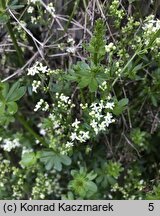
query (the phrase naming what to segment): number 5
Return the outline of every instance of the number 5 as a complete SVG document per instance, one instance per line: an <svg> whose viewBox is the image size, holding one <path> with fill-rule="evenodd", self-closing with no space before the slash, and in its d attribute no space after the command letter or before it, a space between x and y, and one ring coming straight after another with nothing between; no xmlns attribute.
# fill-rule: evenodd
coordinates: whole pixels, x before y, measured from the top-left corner
<svg viewBox="0 0 160 216"><path fill-rule="evenodd" d="M153 211L154 209L154 203L149 203L148 208L149 211Z"/></svg>

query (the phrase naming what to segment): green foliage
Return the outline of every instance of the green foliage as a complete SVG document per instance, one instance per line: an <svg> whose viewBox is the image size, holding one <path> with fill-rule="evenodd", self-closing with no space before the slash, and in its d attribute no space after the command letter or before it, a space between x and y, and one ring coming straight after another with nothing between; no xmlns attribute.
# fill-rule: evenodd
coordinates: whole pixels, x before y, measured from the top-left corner
<svg viewBox="0 0 160 216"><path fill-rule="evenodd" d="M126 108L127 103L128 105L128 99L127 98L123 98L125 99L121 99L120 101L117 101L117 104L116 102L113 112L115 115L123 114L122 113Z"/></svg>
<svg viewBox="0 0 160 216"><path fill-rule="evenodd" d="M105 39L105 26L102 20L100 19L96 21L95 26L95 27L92 39L91 38L90 44L85 48L89 51L90 55L90 58L92 62L96 65L98 65L104 57L106 52L105 49L106 42Z"/></svg>
<svg viewBox="0 0 160 216"><path fill-rule="evenodd" d="M18 111L18 106L16 102L24 95L26 91L26 87L24 86L20 86L20 82L18 81L15 83L14 83L10 88L8 83L1 83L0 86L0 120L0 124L4 124L4 123L8 124L13 118L12 118L14 114Z"/></svg>
<svg viewBox="0 0 160 216"><path fill-rule="evenodd" d="M72 169L71 174L73 178L74 179L69 182L69 188L74 191L76 195L80 196L82 198L91 198L97 191L97 185L92 181L96 178L97 174L96 174L92 171L88 173L87 174L87 170L83 167L80 167L80 169L79 171L75 170L73 170Z"/></svg>
<svg viewBox="0 0 160 216"><path fill-rule="evenodd" d="M47 1L47 11L42 1L0 1L0 22L4 25L0 26L1 47L0 54L1 73L0 96L0 199L90 199L159 199L159 169L160 159L159 155L160 123L159 109L160 99L160 30L157 9L153 12L154 4L150 6L146 4L143 12L142 1L137 0L125 1L99 1L95 4L94 17L90 1L71 1L64 5L63 10L59 10L57 1ZM17 73L20 77L19 81L15 81ZM66 14L56 15L62 11ZM56 24L52 23L55 18Z"/></svg>
<svg viewBox="0 0 160 216"><path fill-rule="evenodd" d="M33 152L28 152L30 153L26 153L22 155L22 160L20 162L21 165L25 167L29 167L35 165L35 164L37 161L37 157L35 153Z"/></svg>
<svg viewBox="0 0 160 216"><path fill-rule="evenodd" d="M160 186L158 185L153 187L153 191L147 193L146 199L149 200L159 200L160 198Z"/></svg>
<svg viewBox="0 0 160 216"><path fill-rule="evenodd" d="M41 152L40 153L40 161L45 164L46 171L47 170L49 170L53 168L53 166L56 170L61 171L62 169L62 164L67 165L65 166L69 166L71 163L71 159L66 155L61 155L54 153L56 152L50 151L43 151Z"/></svg>
<svg viewBox="0 0 160 216"><path fill-rule="evenodd" d="M69 72L70 73L66 77L67 80L73 81L78 83L79 88L83 88L88 87L88 88L91 93L97 91L98 87L101 83L107 79L107 75L104 72L104 68L101 64L102 59L103 60L106 53L105 48L106 41L105 40L105 27L103 22L100 18L99 20L97 20L95 24L95 28L92 39L91 40L88 46L85 46L86 50L89 51L90 55L90 65L84 62L79 62L75 65L73 67Z"/></svg>
<svg viewBox="0 0 160 216"><path fill-rule="evenodd" d="M108 164L107 162L103 164L102 165L101 167L97 169L97 172L98 176L96 180L97 183L102 185L103 188L106 188L110 183L110 185L114 185L115 184L117 180L120 175L120 174L123 170L123 168L122 168L120 163L110 161Z"/></svg>

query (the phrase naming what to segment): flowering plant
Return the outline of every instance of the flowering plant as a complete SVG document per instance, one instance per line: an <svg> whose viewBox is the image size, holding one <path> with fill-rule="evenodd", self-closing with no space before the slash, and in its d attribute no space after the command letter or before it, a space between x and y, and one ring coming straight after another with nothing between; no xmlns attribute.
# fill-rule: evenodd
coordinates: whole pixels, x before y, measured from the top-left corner
<svg viewBox="0 0 160 216"><path fill-rule="evenodd" d="M137 5L141 5L140 1L123 1L116 0L110 1L68 1L62 9L61 1L48 2L39 0L18 1L8 1L0 0L0 20L2 32L2 47L0 43L0 61L2 69L0 89L0 199L150 199L159 196L159 128L160 58L160 22L155 11L145 11L146 15L139 11ZM155 4L151 3L151 9ZM17 77L18 81L12 81Z"/></svg>

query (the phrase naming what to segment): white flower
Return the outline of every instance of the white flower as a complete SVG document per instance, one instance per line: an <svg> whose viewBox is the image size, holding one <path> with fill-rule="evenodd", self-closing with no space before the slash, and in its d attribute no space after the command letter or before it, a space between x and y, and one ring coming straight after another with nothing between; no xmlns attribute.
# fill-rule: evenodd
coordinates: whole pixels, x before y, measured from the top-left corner
<svg viewBox="0 0 160 216"><path fill-rule="evenodd" d="M96 128L98 123L94 120L96 119L93 119L90 124L92 128Z"/></svg>
<svg viewBox="0 0 160 216"><path fill-rule="evenodd" d="M107 45L105 47L106 52L109 52L107 53L111 52L111 51L116 49L116 47L112 42Z"/></svg>
<svg viewBox="0 0 160 216"><path fill-rule="evenodd" d="M34 75L39 73L39 72L34 65L33 67L29 68L28 71L27 75L29 75L34 76Z"/></svg>
<svg viewBox="0 0 160 216"><path fill-rule="evenodd" d="M28 75L34 76L35 74L44 73L42 74L48 73L49 68L48 70L47 67L48 66L43 66L43 64L39 62L36 62L32 67L28 69L28 74L26 75Z"/></svg>
<svg viewBox="0 0 160 216"><path fill-rule="evenodd" d="M47 111L49 108L49 106L47 102L44 102L44 107L43 105L42 111Z"/></svg>
<svg viewBox="0 0 160 216"><path fill-rule="evenodd" d="M33 151L33 149L32 148L28 148L24 146L22 149L22 155L26 153L34 152Z"/></svg>
<svg viewBox="0 0 160 216"><path fill-rule="evenodd" d="M43 136L47 135L46 134L46 132L43 128L39 130L41 131L39 133Z"/></svg>
<svg viewBox="0 0 160 216"><path fill-rule="evenodd" d="M41 83L41 81L33 80L32 87L32 91L36 93L37 93L37 89L40 87Z"/></svg>
<svg viewBox="0 0 160 216"><path fill-rule="evenodd" d="M96 112L95 117L99 122L103 116L102 114L98 113L97 114Z"/></svg>
<svg viewBox="0 0 160 216"><path fill-rule="evenodd" d="M113 110L114 104L114 102L107 102L105 106L106 109L110 109Z"/></svg>
<svg viewBox="0 0 160 216"><path fill-rule="evenodd" d="M77 130L79 126L78 126L80 123L81 122L76 119L78 118L76 118L74 123L72 123L72 127L75 127Z"/></svg>
<svg viewBox="0 0 160 216"><path fill-rule="evenodd" d="M42 62L41 64L40 62L39 65L37 68L40 72L44 73L48 72L47 66L43 66Z"/></svg>
<svg viewBox="0 0 160 216"><path fill-rule="evenodd" d="M39 110L41 107L42 111L47 111L49 108L49 106L47 102L46 102L42 99L40 99L39 103L38 101L34 109L35 112Z"/></svg>
<svg viewBox="0 0 160 216"><path fill-rule="evenodd" d="M34 110L35 112L39 110L44 102L43 98L42 100L41 98L39 102L37 102L37 103Z"/></svg>
<svg viewBox="0 0 160 216"><path fill-rule="evenodd" d="M64 96L62 93L59 98L60 98L60 100L66 103L68 103L69 97L68 96Z"/></svg>
<svg viewBox="0 0 160 216"><path fill-rule="evenodd" d="M69 53L73 53L73 55L76 51L76 47L69 47L65 50Z"/></svg>
<svg viewBox="0 0 160 216"><path fill-rule="evenodd" d="M80 133L85 140L89 139L90 138L89 133L89 131L85 132L84 131L80 131Z"/></svg>
<svg viewBox="0 0 160 216"><path fill-rule="evenodd" d="M106 126L108 127L110 123L111 124L113 122L112 117L113 117L111 113L107 112L106 116L104 116Z"/></svg>
<svg viewBox="0 0 160 216"><path fill-rule="evenodd" d="M75 44L75 40L72 38L68 38L67 43L71 43L69 44L74 45Z"/></svg>
<svg viewBox="0 0 160 216"><path fill-rule="evenodd" d="M37 24L37 18L32 16L31 17L31 23Z"/></svg>
<svg viewBox="0 0 160 216"><path fill-rule="evenodd" d="M53 17L55 17L55 7L53 7L53 3L49 3L46 8L47 11L51 14L52 14Z"/></svg>
<svg viewBox="0 0 160 216"><path fill-rule="evenodd" d="M78 139L77 134L75 133L71 133L71 136L70 137L73 142L74 140Z"/></svg>
<svg viewBox="0 0 160 216"><path fill-rule="evenodd" d="M92 103L90 107L92 108L92 111L97 112L99 112L99 105L98 107L97 103Z"/></svg>
<svg viewBox="0 0 160 216"><path fill-rule="evenodd" d="M9 152L13 149L20 146L19 140L17 139L12 140L8 138L9 139L5 139L4 138L3 143L1 147L5 150L3 151L8 151Z"/></svg>
<svg viewBox="0 0 160 216"><path fill-rule="evenodd" d="M85 142L90 138L89 133L89 131L85 132L84 131L80 131L78 137L77 138L81 143Z"/></svg>
<svg viewBox="0 0 160 216"><path fill-rule="evenodd" d="M34 8L31 6L29 6L27 10L28 13L33 13Z"/></svg>
<svg viewBox="0 0 160 216"><path fill-rule="evenodd" d="M73 147L73 142L67 142L66 145L67 148Z"/></svg>

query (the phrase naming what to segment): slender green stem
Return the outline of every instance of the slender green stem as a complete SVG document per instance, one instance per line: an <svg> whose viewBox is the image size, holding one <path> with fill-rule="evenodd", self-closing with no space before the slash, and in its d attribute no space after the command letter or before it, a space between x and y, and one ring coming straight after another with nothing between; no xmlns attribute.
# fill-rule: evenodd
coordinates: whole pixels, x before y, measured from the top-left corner
<svg viewBox="0 0 160 216"><path fill-rule="evenodd" d="M82 103L85 104L85 100L82 89L80 89L80 95Z"/></svg>
<svg viewBox="0 0 160 216"><path fill-rule="evenodd" d="M10 18L6 25L8 32L11 38L15 49L17 53L19 66L23 66L24 64L23 52L22 51L19 45L18 44L17 40L14 33L13 29L10 23ZM5 0L0 0L2 6L4 11L5 11L7 7L6 2Z"/></svg>
<svg viewBox="0 0 160 216"><path fill-rule="evenodd" d="M13 43L17 53L19 64L19 66L23 66L24 64L23 52L22 51L17 42L17 40L13 31L13 29L9 21L7 24L7 28Z"/></svg>
<svg viewBox="0 0 160 216"><path fill-rule="evenodd" d="M69 26L75 13L80 1L81 0L76 0L74 4L73 10L66 25L64 29L64 33L66 33Z"/></svg>
<svg viewBox="0 0 160 216"><path fill-rule="evenodd" d="M22 115L18 115L17 113L16 117L18 120L29 133L34 136L35 140L36 139L45 146L47 146L47 145L44 139L40 136L30 127L28 123L24 118Z"/></svg>
<svg viewBox="0 0 160 216"><path fill-rule="evenodd" d="M83 0L83 3L85 10L87 9L87 5L86 0Z"/></svg>

